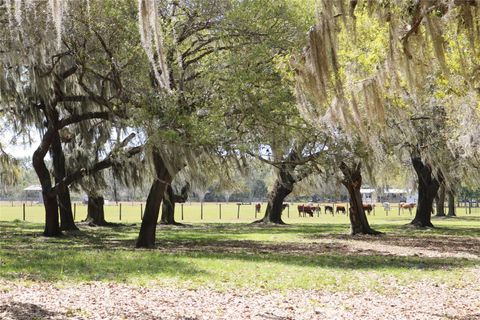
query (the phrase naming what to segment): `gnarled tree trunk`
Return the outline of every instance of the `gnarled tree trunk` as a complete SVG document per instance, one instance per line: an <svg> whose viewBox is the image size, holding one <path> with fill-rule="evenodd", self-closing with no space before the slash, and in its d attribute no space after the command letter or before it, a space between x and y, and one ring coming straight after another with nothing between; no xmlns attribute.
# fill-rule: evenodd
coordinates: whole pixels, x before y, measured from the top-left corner
<svg viewBox="0 0 480 320"><path fill-rule="evenodd" d="M45 211L45 223L44 236L51 237L56 237L62 234L60 227L59 220L58 203L56 194L52 194L52 183L50 173L45 163L44 158L48 151L48 147L53 137L53 131L50 127L43 137L39 147L37 148L32 157L32 163L35 171L39 179L39 181L42 187L42 194Z"/></svg>
<svg viewBox="0 0 480 320"><path fill-rule="evenodd" d="M436 216L445 216L445 205L444 207L446 193L445 189L445 185L442 183L435 198L436 206Z"/></svg>
<svg viewBox="0 0 480 320"><path fill-rule="evenodd" d="M411 224L419 227L433 227L431 220L431 216L434 199L443 180L440 175L440 178L435 177L429 164L424 164L421 158L413 155L412 159L412 163L417 174L418 180L418 203L415 217L411 222Z"/></svg>
<svg viewBox="0 0 480 320"><path fill-rule="evenodd" d="M349 194L350 200L350 209L349 215L351 226L351 235L360 234L380 234L382 233L375 230L370 227L363 207L362 197L360 191L362 182L361 169L361 162L355 163L350 168L346 163L342 162L340 168L344 176L342 183L346 188Z"/></svg>
<svg viewBox="0 0 480 320"><path fill-rule="evenodd" d="M103 226L108 225L107 221L105 220L104 207L104 198L101 196L96 195L92 195L88 195L87 217L85 221L97 226Z"/></svg>
<svg viewBox="0 0 480 320"><path fill-rule="evenodd" d="M151 187L146 203L142 222L138 239L137 238L136 248L153 248L155 244L156 229L159 213L161 203L168 185L172 182L172 178L161 156L157 151L153 151L153 159L155 170L156 178Z"/></svg>
<svg viewBox="0 0 480 320"><path fill-rule="evenodd" d="M453 191L449 191L448 194L448 216L456 216L455 207L455 196Z"/></svg>
<svg viewBox="0 0 480 320"><path fill-rule="evenodd" d="M168 185L167 189L164 195L162 206L162 214L160 223L166 225L183 225L183 224L176 222L174 217L175 209L175 203L183 203L187 200L188 196L189 185L188 183L182 188L180 196L175 194L171 185Z"/></svg>
<svg viewBox="0 0 480 320"><path fill-rule="evenodd" d="M285 199L293 190L294 185L296 180L292 175L289 170L286 166L282 166L279 170L278 174L277 179L274 184L272 190L269 192L267 205L264 217L261 219L254 222L255 223L263 223L282 224L286 224L282 219L282 213L284 208L283 203Z"/></svg>
<svg viewBox="0 0 480 320"><path fill-rule="evenodd" d="M70 194L68 186L60 188L57 195L60 212L60 219L61 223L60 225L62 230L78 230L78 228L75 224L72 209ZM50 147L50 152L52 159L55 181L56 183L60 183L64 179L66 175L65 162L65 158L62 147L60 137L58 131L55 132L52 143Z"/></svg>

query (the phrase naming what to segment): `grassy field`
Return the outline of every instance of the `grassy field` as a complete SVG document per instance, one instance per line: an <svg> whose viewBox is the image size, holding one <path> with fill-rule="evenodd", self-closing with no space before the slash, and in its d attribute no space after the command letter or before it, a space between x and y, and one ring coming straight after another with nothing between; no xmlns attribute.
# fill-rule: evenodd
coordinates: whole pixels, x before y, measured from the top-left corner
<svg viewBox="0 0 480 320"><path fill-rule="evenodd" d="M177 204L176 209L176 219L187 223L210 222L223 222L227 223L252 221L256 218L255 213L255 204L241 205L240 207L234 203L205 203L202 205L199 203L188 202L184 204ZM105 206L105 210L106 220L112 222L137 223L141 221L141 216L144 204L140 203L127 203L109 204ZM320 215L315 214L313 218L309 217L305 218L298 218L297 203L292 203L289 208L284 211L283 216L286 221L292 223L316 223L330 218L324 212L324 208L325 204L321 204L321 211ZM21 202L0 202L0 221L5 221L24 220L23 205ZM25 206L25 221L39 223L44 222L44 210L42 204L35 204L28 202ZM87 210L87 206L80 203L74 203L75 221L81 221L85 219ZM398 210L398 205L393 205L387 216L391 218L401 217L408 218L411 213L407 210ZM475 207L470 209L470 214L467 208L457 208L457 212L459 216L480 216L480 207ZM371 214L369 219L386 218L387 214L381 205L377 204L376 208ZM340 215L339 221L347 221L345 216ZM262 214L267 204L262 203ZM338 205L346 206L346 203L338 203Z"/></svg>
<svg viewBox="0 0 480 320"><path fill-rule="evenodd" d="M82 230L58 239L45 238L41 236L42 224L17 221L13 222L0 222L1 245L0 252L0 278L10 281L44 281L62 283L93 281L124 282L135 285L154 285L192 288L211 287L216 289L253 287L268 290L310 289L347 290L369 289L381 291L384 284L393 282L404 284L414 281L421 281L458 286L474 281L478 277L480 248L480 216L463 216L455 218L434 219L435 229L417 230L404 225L410 220L408 215L386 217L378 214L370 216L371 225L387 234L379 237L348 237L349 226L346 216L322 215L318 218L292 218L286 221L294 224L283 227L260 227L243 224L194 223L189 227L159 227L157 233L158 249L151 251L133 249L139 228L138 224L125 225L113 228L93 228L81 224Z"/></svg>

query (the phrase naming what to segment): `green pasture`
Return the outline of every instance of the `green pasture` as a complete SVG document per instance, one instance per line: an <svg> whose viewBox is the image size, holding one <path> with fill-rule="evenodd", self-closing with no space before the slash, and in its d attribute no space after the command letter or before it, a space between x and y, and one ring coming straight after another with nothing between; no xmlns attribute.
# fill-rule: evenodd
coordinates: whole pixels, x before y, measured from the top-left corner
<svg viewBox="0 0 480 320"><path fill-rule="evenodd" d="M93 281L124 282L136 285L154 285L192 288L211 287L219 290L231 288L248 288L266 290L288 290L298 288L336 290L360 290L369 289L381 291L383 284L394 282L404 286L413 281L426 281L449 286L461 286L476 279L480 265L480 217L472 215L453 218L434 218L435 229L416 230L404 225L410 220L409 214L385 216L377 212L370 220L375 228L387 233L379 237L368 236L352 237L348 235L349 227L347 217L342 215L286 219L291 225L262 227L243 223L202 223L194 222L188 227L172 227L158 226L157 231L157 250L136 250L134 246L140 224L125 224L115 227L91 227L80 223L81 231L67 234L61 238L42 238L43 224L18 221L0 223L0 278L28 283L32 281L47 281L62 284ZM383 254L370 248L358 249L366 245L385 245L389 248L408 250L400 254ZM436 253L455 252L454 256L426 256L417 253L418 248ZM253 219L245 213L244 221Z"/></svg>
<svg viewBox="0 0 480 320"><path fill-rule="evenodd" d="M266 203L262 203L261 213L255 216L255 203L241 205L239 206L235 203L202 203L188 202L184 204L177 204L175 214L177 221L188 223L212 222L233 223L241 223L250 222L261 217L266 207ZM10 203L4 202L0 204L0 221L5 221L24 220L29 222L40 223L44 222L44 210L42 205L29 202L25 203L25 220L24 213L23 203L17 202ZM105 204L105 212L106 220L110 222L135 223L140 222L144 204L138 203ZM348 218L344 215L340 214L330 215L325 213L324 209L326 204L320 204L321 208L320 214L315 213L313 217L299 217L297 207L298 203L291 203L289 208L285 209L282 216L287 223L317 223L325 221L330 221L341 223L348 222ZM394 204L391 205L391 210L387 213L381 204L377 204L374 211L370 214L369 219L373 223L385 221L395 222L399 218L407 218L414 214L414 209L411 213L407 210L403 209L398 210L398 205ZM85 219L87 211L87 205L80 203L75 203L73 209L75 213L75 221L81 221ZM471 216L480 215L480 208L474 207L470 209L462 207L457 209L458 216ZM342 205L346 207L347 203L337 203L334 205Z"/></svg>

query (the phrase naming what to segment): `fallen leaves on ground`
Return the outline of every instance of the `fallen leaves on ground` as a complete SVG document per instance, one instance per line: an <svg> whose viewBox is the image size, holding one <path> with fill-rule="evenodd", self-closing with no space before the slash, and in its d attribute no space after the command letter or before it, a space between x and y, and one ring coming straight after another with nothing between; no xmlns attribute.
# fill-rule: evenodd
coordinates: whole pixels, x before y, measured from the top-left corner
<svg viewBox="0 0 480 320"><path fill-rule="evenodd" d="M218 291L206 288L196 289L182 289L170 287L142 287L122 284L98 282L70 285L57 285L49 283L17 284L9 281L0 281L0 319L9 320L52 319L75 319L79 320L108 319L116 320L127 319L185 319L318 319L429 319L455 319L459 320L480 319L480 283L470 283L460 287L431 284L425 281L402 286L392 279L392 283L386 285L386 289L383 294L367 290L360 292L333 292L313 290L292 290L284 292L263 291L259 289Z"/></svg>

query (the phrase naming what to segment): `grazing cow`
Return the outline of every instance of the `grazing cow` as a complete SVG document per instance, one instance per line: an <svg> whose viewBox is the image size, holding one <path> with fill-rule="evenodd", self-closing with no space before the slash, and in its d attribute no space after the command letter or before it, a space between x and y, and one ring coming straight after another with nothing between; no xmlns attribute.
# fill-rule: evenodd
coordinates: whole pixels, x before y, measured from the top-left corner
<svg viewBox="0 0 480 320"><path fill-rule="evenodd" d="M300 216L302 216L302 212L304 217L307 213L308 214L312 217L313 217L314 212L320 212L320 207L318 206L316 207L312 205L308 204L309 205L298 205L297 208Z"/></svg>
<svg viewBox="0 0 480 320"><path fill-rule="evenodd" d="M408 209L411 214L412 209L415 207L415 203L400 203L400 208L404 209Z"/></svg>
<svg viewBox="0 0 480 320"><path fill-rule="evenodd" d="M325 206L325 214L327 214L327 212L331 212L329 213L333 214L333 207L331 206L327 206L329 205Z"/></svg>
<svg viewBox="0 0 480 320"><path fill-rule="evenodd" d="M285 208L289 207L289 204L285 203L287 204L282 204L282 211L286 209Z"/></svg>
<svg viewBox="0 0 480 320"><path fill-rule="evenodd" d="M259 203L258 202L255 206L255 214L260 213L261 209L261 204Z"/></svg>
<svg viewBox="0 0 480 320"><path fill-rule="evenodd" d="M369 215L373 209L373 206L370 204L363 204L363 207L364 211L368 213Z"/></svg>
<svg viewBox="0 0 480 320"><path fill-rule="evenodd" d="M342 212L344 215L346 212L345 206L339 205L336 206L336 210L335 212L337 213Z"/></svg>

